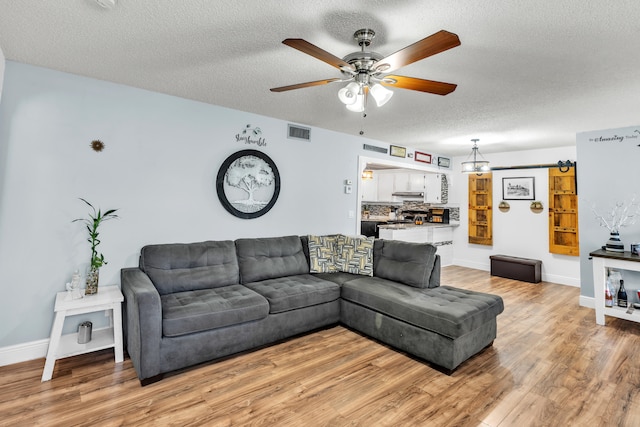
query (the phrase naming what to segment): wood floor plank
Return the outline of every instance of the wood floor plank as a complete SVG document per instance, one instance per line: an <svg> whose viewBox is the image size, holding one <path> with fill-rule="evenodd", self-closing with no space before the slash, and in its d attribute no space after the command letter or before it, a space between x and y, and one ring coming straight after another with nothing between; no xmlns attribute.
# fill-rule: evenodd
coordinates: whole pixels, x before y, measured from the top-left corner
<svg viewBox="0 0 640 427"><path fill-rule="evenodd" d="M550 283L533 284L490 276L487 272L460 267L445 267L442 272L442 284L501 295L505 302L505 312L498 317L498 336L493 345L461 365L451 376L444 375L432 366L339 325L252 352L182 370L157 383L141 388L128 356L122 364L113 364L113 349L57 361L51 382L40 383L44 359L0 367L0 426L77 426L89 425L112 426L372 426L480 426L484 427L531 426L640 426L640 324L607 317L607 326L596 325L594 310L578 306L579 289Z"/></svg>

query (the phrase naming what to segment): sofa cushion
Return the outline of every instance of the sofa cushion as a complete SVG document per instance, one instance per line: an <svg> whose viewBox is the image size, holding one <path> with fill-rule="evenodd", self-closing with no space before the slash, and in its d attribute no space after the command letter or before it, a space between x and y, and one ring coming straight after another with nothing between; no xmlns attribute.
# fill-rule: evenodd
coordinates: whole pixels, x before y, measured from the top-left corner
<svg viewBox="0 0 640 427"><path fill-rule="evenodd" d="M175 293L161 296L163 336L177 336L228 326L261 319L267 317L269 310L269 305L265 298L253 291L241 285L233 285L224 287Z"/></svg>
<svg viewBox="0 0 640 427"><path fill-rule="evenodd" d="M430 284L430 279L436 259L436 247L428 243L415 243L392 240L383 240L382 250L378 253L379 257L376 262L374 274L378 277L403 283L407 285L419 288L425 288L434 286L434 282Z"/></svg>
<svg viewBox="0 0 640 427"><path fill-rule="evenodd" d="M197 243L181 244L169 244L149 245L142 248L140 259L140 267L149 277L161 295L179 292L239 284L239 271L234 242L230 241L206 241Z"/></svg>
<svg viewBox="0 0 640 427"><path fill-rule="evenodd" d="M348 281L356 279L362 276L349 273L341 272L336 272L334 273L318 273L313 275L319 278L333 282L341 286Z"/></svg>
<svg viewBox="0 0 640 427"><path fill-rule="evenodd" d="M278 313L297 309L334 301L340 298L340 286L332 282L324 280L314 275L306 274L300 275L290 276L245 284L245 286L263 296L269 301L270 313Z"/></svg>
<svg viewBox="0 0 640 427"><path fill-rule="evenodd" d="M249 283L268 279L309 273L309 266L303 251L300 236L286 236L284 237L239 239L235 241L241 279L241 283Z"/></svg>
<svg viewBox="0 0 640 427"><path fill-rule="evenodd" d="M445 286L429 289L420 289L400 284L389 280L374 277L370 278L361 278L346 282L342 287L341 297L344 299L427 330L455 339L480 327L500 314L504 308L502 298L498 296Z"/></svg>
<svg viewBox="0 0 640 427"><path fill-rule="evenodd" d="M309 235L307 238L308 244L309 257L310 273L332 273L338 271L335 264L338 235L322 236Z"/></svg>
<svg viewBox="0 0 640 427"><path fill-rule="evenodd" d="M337 242L337 251L335 259L336 266L338 271L361 275L373 276L373 259L374 237L355 237L339 235Z"/></svg>

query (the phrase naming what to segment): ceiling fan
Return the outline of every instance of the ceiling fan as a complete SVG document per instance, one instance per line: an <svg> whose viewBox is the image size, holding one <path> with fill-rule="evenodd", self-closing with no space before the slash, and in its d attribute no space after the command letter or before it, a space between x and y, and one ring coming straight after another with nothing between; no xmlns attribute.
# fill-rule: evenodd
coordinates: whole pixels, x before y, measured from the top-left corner
<svg viewBox="0 0 640 427"><path fill-rule="evenodd" d="M454 91L458 85L454 84L397 75L387 74L399 68L455 47L461 44L457 35L443 30L439 31L386 57L372 51L365 50L370 44L375 35L372 29L360 29L353 34L362 50L348 54L342 59L302 39L294 38L285 39L282 43L314 57L340 70L343 74L344 78L333 78L279 87L271 88L271 92L280 92L338 82L350 82L338 91L338 97L350 111L362 112L366 109L367 96L370 92L379 107L385 104L394 93L385 87L394 87L441 95L446 95Z"/></svg>

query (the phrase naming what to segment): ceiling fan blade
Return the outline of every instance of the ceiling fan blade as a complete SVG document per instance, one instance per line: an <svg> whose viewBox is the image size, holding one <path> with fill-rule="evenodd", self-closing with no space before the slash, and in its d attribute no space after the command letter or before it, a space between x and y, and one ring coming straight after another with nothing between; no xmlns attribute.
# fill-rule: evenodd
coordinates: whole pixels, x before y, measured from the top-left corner
<svg viewBox="0 0 640 427"><path fill-rule="evenodd" d="M315 86L322 85L330 83L337 81L342 81L342 79L336 78L327 79L297 84L279 87L271 88L270 91L275 92L282 92L290 90Z"/></svg>
<svg viewBox="0 0 640 427"><path fill-rule="evenodd" d="M461 44L458 35L442 30L400 50L382 59L375 64L375 69L381 72L389 72L436 54L455 47Z"/></svg>
<svg viewBox="0 0 640 427"><path fill-rule="evenodd" d="M434 81L410 77L395 75L387 75L380 83L384 86L394 88L400 88L419 91L441 95L446 95L452 92L456 89L457 85L455 84ZM395 80L395 82L391 82L390 80Z"/></svg>
<svg viewBox="0 0 640 427"><path fill-rule="evenodd" d="M314 57L336 68L354 71L356 70L354 66L316 46L302 39L292 38L284 39L282 43Z"/></svg>

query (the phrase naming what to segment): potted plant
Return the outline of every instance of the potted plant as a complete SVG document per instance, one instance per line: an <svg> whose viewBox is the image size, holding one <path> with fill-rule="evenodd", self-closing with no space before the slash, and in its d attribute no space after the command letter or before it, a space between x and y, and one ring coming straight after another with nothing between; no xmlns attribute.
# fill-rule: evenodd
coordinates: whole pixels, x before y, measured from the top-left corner
<svg viewBox="0 0 640 427"><path fill-rule="evenodd" d="M97 293L98 289L99 273L99 268L107 263L102 253L98 253L96 248L100 243L98 229L102 222L119 217L115 213L118 209L112 209L102 212L99 208L97 212L93 205L83 198L79 198L91 208L88 218L79 218L72 221L73 222L81 221L85 224L89 234L87 241L91 244L91 260L89 270L87 274L86 283L85 294L89 295Z"/></svg>

